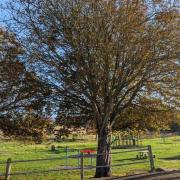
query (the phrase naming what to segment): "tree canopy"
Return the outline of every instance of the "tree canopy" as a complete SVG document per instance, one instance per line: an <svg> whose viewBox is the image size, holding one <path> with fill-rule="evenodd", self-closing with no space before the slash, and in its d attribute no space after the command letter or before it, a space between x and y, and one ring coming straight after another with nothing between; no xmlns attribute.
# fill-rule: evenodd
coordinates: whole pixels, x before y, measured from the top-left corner
<svg viewBox="0 0 180 180"><path fill-rule="evenodd" d="M40 81L36 75L32 72L28 71L23 63L20 59L24 52L22 47L18 42L13 34L2 28L0 30L0 58L1 56L0 63L0 115L4 115L8 114L12 110L17 109L21 109L32 108L37 109L44 105L45 98L50 94L50 89L45 84Z"/></svg>
<svg viewBox="0 0 180 180"><path fill-rule="evenodd" d="M26 139L30 138L33 140L39 140L43 138L46 126L50 126L50 120L43 113L44 109L47 105L46 101L51 92L48 86L44 82L42 83L38 77L34 73L27 70L25 66L20 57L23 56L24 51L22 47L16 38L14 34L9 32L6 29L2 28L0 30L0 129L3 133L3 135L10 137L21 139ZM30 116L28 111L33 111L34 114Z"/></svg>
<svg viewBox="0 0 180 180"><path fill-rule="evenodd" d="M18 31L21 30L23 46L26 53L26 57L31 64L35 72L41 75L42 80L48 83L53 90L54 100L58 102L59 106L59 112L63 119L79 116L86 120L93 119L96 124L98 136L98 154L105 153L105 156L97 156L97 166L107 166L102 168L97 168L95 177L110 176L110 138L112 127L117 121L125 121L121 117L126 110L132 106L139 105L142 98L155 98L160 100L164 105L168 104L172 107L176 107L179 99L179 86L178 81L179 73L178 50L177 25L177 18L179 14L175 1L133 0L119 0L109 1L99 0L95 1L69 0L41 0L25 1L19 0L9 5Z"/></svg>

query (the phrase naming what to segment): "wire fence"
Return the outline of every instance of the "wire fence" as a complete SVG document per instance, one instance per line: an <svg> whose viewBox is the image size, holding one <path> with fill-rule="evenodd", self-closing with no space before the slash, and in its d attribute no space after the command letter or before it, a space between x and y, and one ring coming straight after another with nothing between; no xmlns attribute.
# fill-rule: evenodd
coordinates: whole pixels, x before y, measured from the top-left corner
<svg viewBox="0 0 180 180"><path fill-rule="evenodd" d="M34 174L41 174L53 172L57 172L70 170L72 171L77 169L80 173L80 180L84 180L85 175L84 174L84 170L90 170L100 168L110 167L110 168L114 167L118 167L135 164L145 163L149 162L151 172L152 170L153 172L155 168L154 163L154 155L153 155L151 146L150 145L145 148L140 148L136 149L126 150L114 152L109 153L109 155L125 154L127 153L138 152L138 154L136 154L136 159L135 157L134 162L130 162L120 163L108 165L93 165L92 160L98 156L102 156L107 154L105 153L98 154L94 153L87 153L79 152L79 150L78 149L78 154L68 155L68 157L66 153L66 156L57 158L48 158L40 159L20 160L13 160L10 158L5 162L0 162L0 165L4 165L5 167L5 173L0 174L0 177L4 177L6 179L4 180L8 180L13 176L27 175ZM33 170L23 171L13 172L12 170L12 166L14 166L19 163L39 162L48 161L54 161L56 160L64 160L67 162L66 163L63 167L59 168L50 169L44 170ZM77 166L68 166L67 161L69 159L75 159L75 157L78 161L78 162ZM91 162L89 166L85 165L85 159L90 157ZM128 159L121 159L122 161Z"/></svg>

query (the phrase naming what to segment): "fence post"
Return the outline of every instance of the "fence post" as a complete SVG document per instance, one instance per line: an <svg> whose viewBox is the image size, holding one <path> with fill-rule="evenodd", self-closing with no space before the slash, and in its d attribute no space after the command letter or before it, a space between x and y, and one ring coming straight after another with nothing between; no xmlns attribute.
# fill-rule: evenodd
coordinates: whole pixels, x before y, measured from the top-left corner
<svg viewBox="0 0 180 180"><path fill-rule="evenodd" d="M80 157L80 150L78 148L78 169L80 166L80 159L79 161Z"/></svg>
<svg viewBox="0 0 180 180"><path fill-rule="evenodd" d="M80 165L80 172L81 174L80 177L81 175L80 180L84 180L84 154L82 152L80 158L81 158Z"/></svg>
<svg viewBox="0 0 180 180"><path fill-rule="evenodd" d="M91 167L93 164L93 154L90 154L91 158Z"/></svg>
<svg viewBox="0 0 180 180"><path fill-rule="evenodd" d="M155 171L154 160L153 154L152 151L151 145L148 145L148 150L149 154L150 164L151 172Z"/></svg>
<svg viewBox="0 0 180 180"><path fill-rule="evenodd" d="M66 167L67 169L68 161L68 146L66 146Z"/></svg>
<svg viewBox="0 0 180 180"><path fill-rule="evenodd" d="M10 176L11 166L11 158L9 158L8 160L7 158L6 167L5 180L9 180Z"/></svg>

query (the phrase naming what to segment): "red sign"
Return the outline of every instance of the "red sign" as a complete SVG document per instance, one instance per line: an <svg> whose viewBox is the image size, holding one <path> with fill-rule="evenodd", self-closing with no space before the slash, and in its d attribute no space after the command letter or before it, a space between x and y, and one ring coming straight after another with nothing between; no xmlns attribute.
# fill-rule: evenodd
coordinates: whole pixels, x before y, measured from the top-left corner
<svg viewBox="0 0 180 180"><path fill-rule="evenodd" d="M85 150L80 150L80 152L89 154L97 152L95 151L97 150L87 149L83 149Z"/></svg>

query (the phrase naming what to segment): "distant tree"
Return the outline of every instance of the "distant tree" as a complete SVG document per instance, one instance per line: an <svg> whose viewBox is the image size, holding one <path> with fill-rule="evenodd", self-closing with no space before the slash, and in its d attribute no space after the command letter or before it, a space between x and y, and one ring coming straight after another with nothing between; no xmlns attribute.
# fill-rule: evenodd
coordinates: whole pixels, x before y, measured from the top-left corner
<svg viewBox="0 0 180 180"><path fill-rule="evenodd" d="M158 99L141 99L140 104L135 104L124 111L121 116L121 119L114 124L113 129L114 130L118 130L129 129L141 132L144 131L144 132L151 131L155 133L155 132L159 132L163 130L169 129L170 124L174 121L174 119L176 112L168 106L161 103L163 102Z"/></svg>
<svg viewBox="0 0 180 180"><path fill-rule="evenodd" d="M0 28L0 129L5 136L12 137L18 139L24 140L30 138L35 141L39 141L43 138L44 134L44 129L48 126L50 122L47 118L43 118L43 113L47 104L46 101L49 96L51 92L48 86L37 77L35 73L29 72L21 60L21 58L24 52L22 47L16 39L15 35L9 32L5 28ZM38 112L32 116L28 116L30 108L31 109Z"/></svg>
<svg viewBox="0 0 180 180"><path fill-rule="evenodd" d="M43 139L47 137L51 131L48 130L52 129L52 126L53 124L51 120L47 118L39 116L39 115L33 113L29 114L29 113L24 114L17 112L16 113L14 112L11 117L4 118L0 120L0 129L3 133L4 136L19 140L26 141L32 141L36 142L41 143Z"/></svg>
<svg viewBox="0 0 180 180"><path fill-rule="evenodd" d="M98 144L97 153L102 155L97 156L97 166L104 166L100 168L97 168L95 177L103 177L111 175L110 165L111 163L111 157L109 153L111 148L111 133L113 125L119 120L124 112L130 107L139 102L142 97L155 97L163 101L164 104L170 104L171 107L176 106L179 99L178 76L179 63L177 61L178 54L177 21L177 16L179 12L176 9L175 1L133 0L121 0L107 1L99 0L95 1L51 0L27 1L17 0L10 5L18 30L20 30L29 60L33 63L36 72L42 75L43 82L48 82L53 90L54 98L60 105L60 112L62 119L68 119L76 116L80 116L85 120L93 119L95 121L98 135Z"/></svg>
<svg viewBox="0 0 180 180"><path fill-rule="evenodd" d="M54 132L54 133L56 140L59 140L57 141L64 139L66 136L66 138L70 135L71 131L66 127L64 127L62 126L61 128L57 129L55 127Z"/></svg>
<svg viewBox="0 0 180 180"><path fill-rule="evenodd" d="M20 56L22 56L24 51L20 44L18 42L13 34L2 28L0 28L0 118L6 117L9 113L15 109L26 110L29 108L38 109L42 108L45 104L45 100L50 94L50 89L42 82L40 80L36 75L37 74L27 71L25 66L20 60Z"/></svg>
<svg viewBox="0 0 180 180"><path fill-rule="evenodd" d="M175 132L180 133L180 112L178 109L176 112L175 110L174 117L173 116L172 120L169 125L169 129L171 132Z"/></svg>

